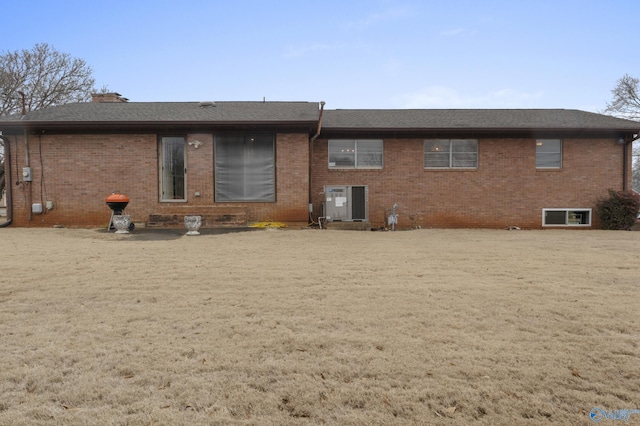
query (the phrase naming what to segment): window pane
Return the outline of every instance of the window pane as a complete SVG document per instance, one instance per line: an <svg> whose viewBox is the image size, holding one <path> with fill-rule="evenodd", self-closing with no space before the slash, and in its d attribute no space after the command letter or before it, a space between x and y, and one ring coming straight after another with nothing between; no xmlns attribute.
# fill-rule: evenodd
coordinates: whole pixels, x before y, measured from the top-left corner
<svg viewBox="0 0 640 426"><path fill-rule="evenodd" d="M452 152L477 152L477 140L452 140L451 142Z"/></svg>
<svg viewBox="0 0 640 426"><path fill-rule="evenodd" d="M185 199L185 139L182 137L162 137L162 192L161 196L162 200L181 200Z"/></svg>
<svg viewBox="0 0 640 426"><path fill-rule="evenodd" d="M329 140L329 167L355 167L355 140Z"/></svg>
<svg viewBox="0 0 640 426"><path fill-rule="evenodd" d="M425 152L436 153L449 152L450 142L449 140L425 140Z"/></svg>
<svg viewBox="0 0 640 426"><path fill-rule="evenodd" d="M566 211L562 210L555 211L551 211L547 210L545 213L545 225L566 225Z"/></svg>
<svg viewBox="0 0 640 426"><path fill-rule="evenodd" d="M431 168L439 167L444 168L449 168L450 157L448 152L443 154L429 154L428 157L425 153L424 167Z"/></svg>
<svg viewBox="0 0 640 426"><path fill-rule="evenodd" d="M216 136L215 143L215 201L275 201L275 160L274 141L272 135L251 135L243 136L233 135L229 136Z"/></svg>
<svg viewBox="0 0 640 426"><path fill-rule="evenodd" d="M562 164L562 145L561 140L536 140L536 168L560 168Z"/></svg>
<svg viewBox="0 0 640 426"><path fill-rule="evenodd" d="M452 167L469 168L477 168L477 155L474 151L474 153L452 153Z"/></svg>
<svg viewBox="0 0 640 426"><path fill-rule="evenodd" d="M450 165L450 142L447 140L425 140L424 145L424 167L429 168L448 168Z"/></svg>
<svg viewBox="0 0 640 426"><path fill-rule="evenodd" d="M470 168L477 168L477 140L451 140L452 160L451 167Z"/></svg>
<svg viewBox="0 0 640 426"><path fill-rule="evenodd" d="M382 162L383 152L383 140L356 140L356 148L357 156L356 163L357 167L370 168L382 168L383 164Z"/></svg>

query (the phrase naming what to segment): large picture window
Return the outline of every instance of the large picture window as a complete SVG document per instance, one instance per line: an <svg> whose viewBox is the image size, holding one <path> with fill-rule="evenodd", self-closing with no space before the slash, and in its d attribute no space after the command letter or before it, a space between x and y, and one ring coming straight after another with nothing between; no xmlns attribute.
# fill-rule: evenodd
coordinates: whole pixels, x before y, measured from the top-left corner
<svg viewBox="0 0 640 426"><path fill-rule="evenodd" d="M215 158L214 162L215 174L215 202L275 202L275 158L274 139L273 135L217 135L215 139Z"/></svg>
<svg viewBox="0 0 640 426"><path fill-rule="evenodd" d="M474 139L433 139L424 141L424 168L478 168L478 141Z"/></svg>
<svg viewBox="0 0 640 426"><path fill-rule="evenodd" d="M369 169L383 168L383 140L364 140L342 139L336 139L328 141L329 161L329 168L346 168Z"/></svg>
<svg viewBox="0 0 640 426"><path fill-rule="evenodd" d="M536 141L536 168L545 168L558 169L562 167L562 141L558 139L541 139Z"/></svg>
<svg viewBox="0 0 640 426"><path fill-rule="evenodd" d="M176 201L185 200L185 183L186 179L185 150L185 137L171 136L169 137L162 137L160 142L161 158L161 201Z"/></svg>

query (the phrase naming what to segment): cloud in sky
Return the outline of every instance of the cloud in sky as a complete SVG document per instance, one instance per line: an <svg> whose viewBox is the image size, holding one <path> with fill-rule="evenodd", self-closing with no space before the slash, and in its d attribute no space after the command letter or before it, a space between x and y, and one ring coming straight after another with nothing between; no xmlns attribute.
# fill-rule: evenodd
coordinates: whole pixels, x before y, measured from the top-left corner
<svg viewBox="0 0 640 426"><path fill-rule="evenodd" d="M640 55L632 55L638 41L610 29L623 16L637 16L640 12L640 1L590 2L587 7L577 0L555 2L378 0L360 1L326 0L322 3L293 1L265 2L246 1L226 2L215 1L173 2L115 0L107 9L97 3L68 0L66 8L47 0L5 1L2 8L3 16L29 16L28 20L5 19L1 45L5 50L27 49L42 41L93 66L98 87L107 86L134 101L170 101L202 99L229 100L261 99L306 100L324 99L335 108L393 107L500 108L603 108L617 79L626 73L637 75L640 69ZM127 31L113 31L115 23ZM184 21L188 26L169 24Z"/></svg>
<svg viewBox="0 0 640 426"><path fill-rule="evenodd" d="M443 86L430 86L412 93L407 93L397 97L396 102L403 108L523 108L530 107L536 100L540 100L544 98L544 92L541 91L530 93L523 92L508 88L501 89L484 93L474 93L464 94L452 88Z"/></svg>
<svg viewBox="0 0 640 426"><path fill-rule="evenodd" d="M403 7L396 7L394 8L390 8L380 12L371 13L363 18L350 21L346 23L347 28L365 29L385 22L396 21L405 18L410 15L409 10Z"/></svg>

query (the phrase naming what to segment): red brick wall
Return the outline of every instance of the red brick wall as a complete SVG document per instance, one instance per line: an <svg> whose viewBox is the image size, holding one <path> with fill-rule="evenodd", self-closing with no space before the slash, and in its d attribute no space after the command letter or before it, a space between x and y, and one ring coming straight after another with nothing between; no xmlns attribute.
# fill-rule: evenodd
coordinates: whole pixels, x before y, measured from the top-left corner
<svg viewBox="0 0 640 426"><path fill-rule="evenodd" d="M393 204L398 203L399 227L409 227L413 224L409 216L418 215L421 227L495 227L517 226L525 228L541 228L542 208L593 208L597 199L607 193L607 188L622 189L623 172L622 168L623 148L612 139L563 139L563 166L561 170L537 170L535 165L536 147L534 139L479 139L479 165L477 170L424 170L423 165L423 139L384 139L384 168L380 170L328 170L327 141L318 139L313 146L313 180L312 185L314 210L319 213L323 197L321 193L324 185L369 185L369 216L372 226L383 226ZM594 214L594 225L598 224Z"/></svg>
<svg viewBox="0 0 640 426"><path fill-rule="evenodd" d="M612 139L564 139L563 144L563 166L561 170L538 171L535 167L535 139L479 139L479 168L471 171L427 170L423 169L423 139L385 139L384 144L384 168L380 170L327 170L327 140L318 139L314 143L312 193L315 215L320 214L323 185L369 185L369 216L373 226L383 226L392 204L398 203L399 227L411 227L410 215L419 215L421 227L502 227L514 225L526 228L540 228L542 208L593 208L597 199L606 194L608 188L622 189L623 148ZM277 201L273 203L214 203L213 152L213 135L204 134L187 134L187 140L204 142L198 149L187 145L187 203L159 203L158 153L157 134L89 135L42 135L29 137L29 154L34 182L15 185L25 163L25 144L23 139L10 137L12 158L13 219L15 226L106 226L111 212L103 200L113 191L123 192L132 199L126 210L135 222L146 222L151 214L182 214L192 206L200 212L213 207L228 207L244 209L248 221L272 221L306 222L308 215L308 134L277 134L276 139L276 167ZM31 214L31 204L38 201L45 205L47 200L54 201L54 209L43 214ZM630 172L627 179L631 186Z"/></svg>
<svg viewBox="0 0 640 426"><path fill-rule="evenodd" d="M132 199L125 211L136 222L147 222L150 214L169 213L174 209L182 214L190 205L197 208L229 206L245 210L248 222L265 220L307 222L308 213L308 134L277 134L276 139L276 161L277 203L214 203L213 150L213 134L189 134L186 141L198 140L204 143L198 148L187 145L186 165L187 169L187 202L171 203L159 202L158 141L156 134L88 135L29 135L29 160L33 173L33 182L16 184L16 173L21 172L26 160L24 138L11 139L13 199L13 222L15 226L52 226L57 225L90 227L107 225L112 211L105 205L105 198L113 191L125 193ZM42 214L31 214L31 203L42 203L45 207L47 199L53 201L55 208Z"/></svg>

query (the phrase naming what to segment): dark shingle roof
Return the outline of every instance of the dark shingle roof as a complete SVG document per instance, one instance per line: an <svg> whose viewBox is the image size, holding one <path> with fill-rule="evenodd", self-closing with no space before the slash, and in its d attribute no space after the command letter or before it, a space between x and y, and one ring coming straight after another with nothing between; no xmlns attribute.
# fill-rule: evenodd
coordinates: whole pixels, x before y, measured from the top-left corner
<svg viewBox="0 0 640 426"><path fill-rule="evenodd" d="M314 102L140 102L112 103L89 102L69 104L29 112L23 119L19 116L0 117L0 124L12 126L54 126L58 128L95 125L104 128L115 126L208 125L258 125L262 124L313 125L319 119L319 104ZM599 114L577 110L555 109L365 109L339 110L325 110L323 120L323 131L332 132L375 131L404 132L417 131L525 131L548 130L596 130L637 132L640 128L640 123Z"/></svg>
<svg viewBox="0 0 640 426"><path fill-rule="evenodd" d="M467 129L492 130L580 129L617 130L637 131L640 127L640 123L608 116L577 110L553 109L428 109L360 110L327 110L324 115L323 130L398 130L402 129L423 130L463 130Z"/></svg>
<svg viewBox="0 0 640 426"><path fill-rule="evenodd" d="M30 112L22 119L16 116L6 117L1 121L14 121L44 123L100 123L105 124L110 122L147 123L278 123L284 122L291 123L312 123L317 121L319 114L319 104L308 102L211 102L207 103L193 102L134 102L128 103L90 102L67 104Z"/></svg>

